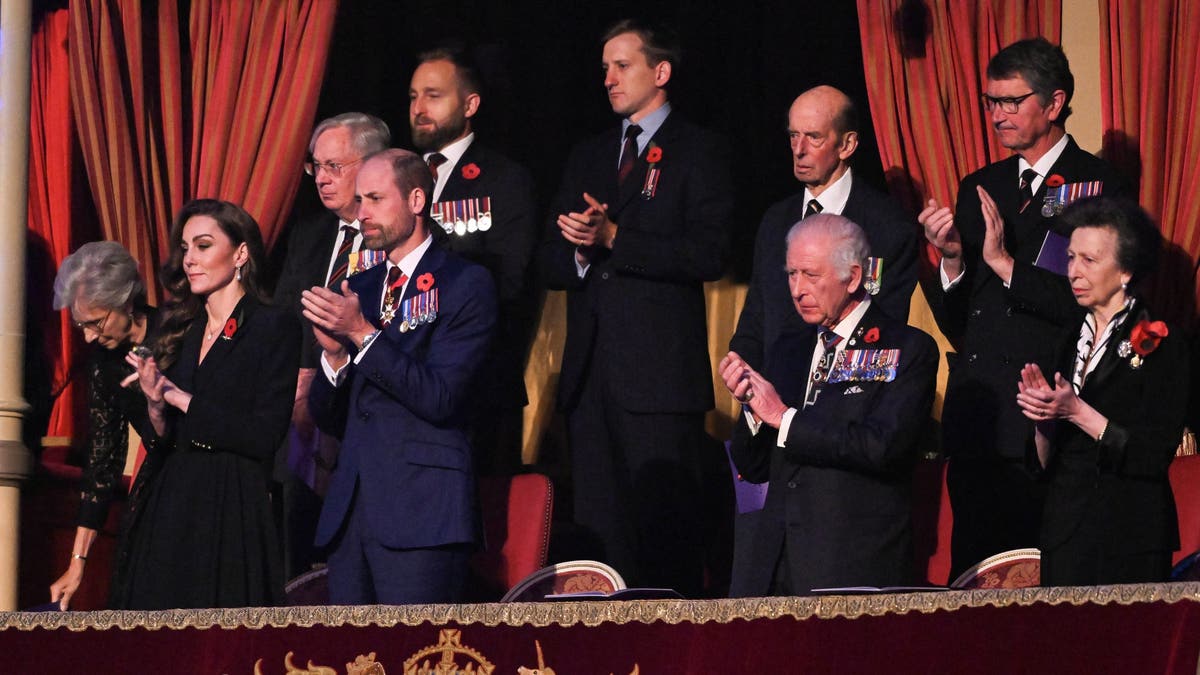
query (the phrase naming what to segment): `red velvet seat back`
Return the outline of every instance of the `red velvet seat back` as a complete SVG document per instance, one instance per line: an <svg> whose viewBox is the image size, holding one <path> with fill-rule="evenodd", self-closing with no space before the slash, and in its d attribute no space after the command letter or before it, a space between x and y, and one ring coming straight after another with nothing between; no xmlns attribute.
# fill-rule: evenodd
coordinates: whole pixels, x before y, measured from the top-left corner
<svg viewBox="0 0 1200 675"><path fill-rule="evenodd" d="M471 566L476 586L472 591L473 599L494 601L523 579L546 565L553 508L553 484L547 476L540 474L522 474L510 477L482 477L479 482L480 503L486 544L472 559Z"/></svg>

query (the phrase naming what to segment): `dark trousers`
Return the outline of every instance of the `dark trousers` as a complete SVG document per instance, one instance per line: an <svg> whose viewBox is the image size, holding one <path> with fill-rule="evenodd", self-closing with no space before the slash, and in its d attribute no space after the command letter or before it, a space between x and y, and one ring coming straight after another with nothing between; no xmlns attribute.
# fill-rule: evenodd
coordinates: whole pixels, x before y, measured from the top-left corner
<svg viewBox="0 0 1200 675"><path fill-rule="evenodd" d="M638 413L623 409L617 396L610 395L600 378L587 377L577 407L567 415L576 524L597 544L603 561L615 567L630 586L674 588L687 597L696 597L702 592L704 559L701 492L704 452L720 452L704 438L703 413Z"/></svg>
<svg viewBox="0 0 1200 675"><path fill-rule="evenodd" d="M453 603L461 600L468 572L468 562L472 547L464 544L412 549L394 549L383 546L370 532L357 490L349 514L341 530L330 546L328 569L330 601L332 605Z"/></svg>
<svg viewBox="0 0 1200 675"><path fill-rule="evenodd" d="M947 484L953 515L953 527L951 545L951 582L966 569L992 555L1013 549L1038 547L1040 526L1045 498L1045 487L1034 479L1022 462L997 459L956 458L949 459Z"/></svg>

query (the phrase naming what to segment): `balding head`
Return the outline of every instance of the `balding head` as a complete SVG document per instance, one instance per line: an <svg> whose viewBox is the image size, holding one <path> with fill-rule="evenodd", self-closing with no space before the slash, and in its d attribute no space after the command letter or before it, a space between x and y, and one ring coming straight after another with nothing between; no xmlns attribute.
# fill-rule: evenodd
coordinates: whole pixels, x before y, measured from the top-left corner
<svg viewBox="0 0 1200 675"><path fill-rule="evenodd" d="M853 101L838 89L823 85L808 90L795 99L788 113L788 129L793 159L794 176L817 196L844 175L858 143L857 112Z"/></svg>

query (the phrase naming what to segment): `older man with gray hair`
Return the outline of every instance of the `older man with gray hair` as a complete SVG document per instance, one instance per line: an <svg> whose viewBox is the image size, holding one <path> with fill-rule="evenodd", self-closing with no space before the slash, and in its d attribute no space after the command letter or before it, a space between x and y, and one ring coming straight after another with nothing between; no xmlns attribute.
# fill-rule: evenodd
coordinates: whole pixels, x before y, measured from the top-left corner
<svg viewBox="0 0 1200 675"><path fill-rule="evenodd" d="M807 326L800 332L784 333L767 348L761 371L753 369L734 351L720 362L721 378L746 412L734 433L732 451L738 470L747 481L770 481L766 502L750 544L749 563L736 568L730 594L745 596L806 594L823 587L904 585L912 583L910 496L911 472L919 453L918 441L933 400L938 356L935 343L927 334L888 317L863 289L864 263L871 251L861 228L843 216L819 213L795 224L786 236L786 274L794 307Z"/></svg>

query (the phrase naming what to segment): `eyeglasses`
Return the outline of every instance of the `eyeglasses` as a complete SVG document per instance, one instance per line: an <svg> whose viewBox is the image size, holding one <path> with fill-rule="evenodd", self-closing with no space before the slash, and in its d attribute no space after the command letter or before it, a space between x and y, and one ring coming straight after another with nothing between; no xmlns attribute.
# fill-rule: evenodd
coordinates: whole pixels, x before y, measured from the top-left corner
<svg viewBox="0 0 1200 675"><path fill-rule="evenodd" d="M318 162L310 158L304 162L303 167L306 174L315 177L319 171L323 169L334 178L339 178L346 168L362 161L362 158L349 162L342 163L332 162Z"/></svg>
<svg viewBox="0 0 1200 675"><path fill-rule="evenodd" d="M984 106L988 112L992 112L998 105L1005 114L1015 114L1023 102L1037 92L1031 92L1024 95L1015 97L993 97L986 94L982 95Z"/></svg>
<svg viewBox="0 0 1200 675"><path fill-rule="evenodd" d="M86 321L73 321L74 326L82 331L90 330L99 335L104 327L112 312L111 308L102 318Z"/></svg>

